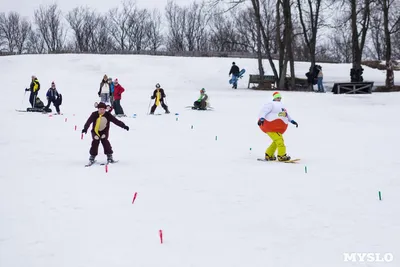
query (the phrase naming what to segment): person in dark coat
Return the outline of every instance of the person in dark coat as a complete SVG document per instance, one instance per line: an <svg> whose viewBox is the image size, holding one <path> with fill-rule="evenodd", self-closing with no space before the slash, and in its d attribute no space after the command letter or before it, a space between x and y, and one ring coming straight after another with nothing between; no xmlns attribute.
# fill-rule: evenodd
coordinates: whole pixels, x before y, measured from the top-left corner
<svg viewBox="0 0 400 267"><path fill-rule="evenodd" d="M159 83L156 84L156 88L154 91L152 97L151 95L151 99L155 99L154 105L153 105L151 109L150 114L154 114L154 112L159 105L161 104L161 105L164 109L166 114L170 113L168 109L168 106L164 103L164 99L166 96L164 90L161 88Z"/></svg>
<svg viewBox="0 0 400 267"><path fill-rule="evenodd" d="M97 105L98 111L92 112L83 128L82 133L86 134L90 124L92 124L92 128L91 132L92 136L92 141L90 151L89 150L90 155L89 162L93 163L98 153L98 148L100 141L104 149L104 154L107 154L107 163L114 163L113 156L113 152L112 147L108 139L109 135L110 122L112 122L118 126L128 131L129 131L129 127L112 115L110 112L106 111L107 107L105 103L101 102Z"/></svg>
<svg viewBox="0 0 400 267"><path fill-rule="evenodd" d="M239 77L240 70L238 66L234 63L236 62L232 62L232 66L229 73L229 77L232 73L233 84L232 88L237 89L237 81Z"/></svg>
<svg viewBox="0 0 400 267"><path fill-rule="evenodd" d="M48 90L46 94L47 100L48 102L45 108L44 107L44 111L48 111L51 103L53 103L54 107L55 107L58 114L60 114L60 107L59 109L60 104L61 96L58 92L55 85L54 80L51 84L51 86Z"/></svg>
<svg viewBox="0 0 400 267"><path fill-rule="evenodd" d="M31 79L32 79L30 84L30 88L25 89L25 91L30 91L30 94L29 101L33 109L35 106L36 100L38 93L40 89L40 84L36 76L34 75L32 75Z"/></svg>

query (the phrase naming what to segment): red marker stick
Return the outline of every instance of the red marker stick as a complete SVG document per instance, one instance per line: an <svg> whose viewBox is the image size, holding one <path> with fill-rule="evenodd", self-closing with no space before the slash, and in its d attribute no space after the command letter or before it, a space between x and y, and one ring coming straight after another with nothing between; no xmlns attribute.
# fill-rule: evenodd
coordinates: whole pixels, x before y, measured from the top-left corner
<svg viewBox="0 0 400 267"><path fill-rule="evenodd" d="M105 172L108 173L108 164L106 164L105 167Z"/></svg>
<svg viewBox="0 0 400 267"><path fill-rule="evenodd" d="M162 230L159 230L159 235L161 244L163 244L163 234Z"/></svg>
<svg viewBox="0 0 400 267"><path fill-rule="evenodd" d="M82 141L83 140L84 134L82 132L81 137Z"/></svg>
<svg viewBox="0 0 400 267"><path fill-rule="evenodd" d="M76 131L77 130L77 126L75 124L74 130Z"/></svg>
<svg viewBox="0 0 400 267"><path fill-rule="evenodd" d="M132 200L132 204L134 204L134 200L135 201L137 196L137 192L135 192Z"/></svg>

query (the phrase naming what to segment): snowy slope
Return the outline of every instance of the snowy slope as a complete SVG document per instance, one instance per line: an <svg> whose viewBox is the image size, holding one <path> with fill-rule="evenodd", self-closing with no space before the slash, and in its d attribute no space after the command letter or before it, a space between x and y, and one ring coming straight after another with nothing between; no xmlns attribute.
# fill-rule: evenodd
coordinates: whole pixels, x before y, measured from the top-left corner
<svg viewBox="0 0 400 267"><path fill-rule="evenodd" d="M400 93L385 93L366 95L340 95L293 92L282 92L283 100L292 116L299 124L299 129L291 125L285 135L288 154L302 159L300 164L263 163L255 160L262 156L270 141L258 128L256 123L259 110L263 104L271 99L271 92L260 92L246 89L248 75L240 81L238 90L232 90L227 82L232 59L156 57L146 56L44 55L32 56L0 57L3 96L0 138L2 170L0 174L0 267L138 266L191 267L281 266L285 267L400 266L400 217L397 206L400 201L399 162L397 155L400 148L398 120ZM80 131L93 108L101 78L105 73L119 80L126 90L121 103L128 117L121 119L131 128L128 132L112 124L110 138L118 163L105 172L104 166L82 167L87 161L91 139L88 134L82 141ZM23 95L32 74L36 74L43 86L38 96L44 99L45 92L53 80L63 95L62 117L14 111L28 106L28 94ZM147 116L150 96L157 81L165 89L171 114L158 116ZM344 263L343 254L347 252L393 253L393 262ZM184 109L196 99L202 86L206 88L215 111L198 112ZM326 81L348 80L349 65L322 64ZM236 59L238 66L256 74L256 60ZM366 68L365 72L376 82L383 83L386 76L383 72ZM308 63L296 63L297 74L307 73ZM163 231L164 243L160 245L159 229ZM106 159L100 146L99 160ZM138 196L132 205L132 198L136 191ZM382 191L382 202L378 198L378 191Z"/></svg>

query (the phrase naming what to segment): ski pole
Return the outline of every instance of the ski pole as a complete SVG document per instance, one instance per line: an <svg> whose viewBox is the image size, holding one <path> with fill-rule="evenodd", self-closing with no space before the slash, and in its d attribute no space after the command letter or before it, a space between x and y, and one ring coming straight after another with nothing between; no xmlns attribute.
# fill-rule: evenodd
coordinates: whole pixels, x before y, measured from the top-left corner
<svg viewBox="0 0 400 267"><path fill-rule="evenodd" d="M149 115L150 106L152 101L152 99L150 99L148 108L147 115Z"/></svg>

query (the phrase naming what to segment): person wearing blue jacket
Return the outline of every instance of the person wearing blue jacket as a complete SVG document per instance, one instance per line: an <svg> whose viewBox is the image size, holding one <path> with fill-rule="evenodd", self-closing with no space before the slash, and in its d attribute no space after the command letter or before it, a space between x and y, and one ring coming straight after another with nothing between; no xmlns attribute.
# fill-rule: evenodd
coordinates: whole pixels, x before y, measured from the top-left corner
<svg viewBox="0 0 400 267"><path fill-rule="evenodd" d="M62 98L61 94L59 94L56 88L54 81L51 84L51 88L49 88L46 94L46 95L48 102L44 110L45 111L49 110L49 107L52 102L54 106L55 107L58 114L60 114L60 110L59 106L61 105L61 98Z"/></svg>
<svg viewBox="0 0 400 267"><path fill-rule="evenodd" d="M113 106L114 98L114 82L113 82L111 77L107 79L109 80L108 81L110 89L110 105Z"/></svg>

